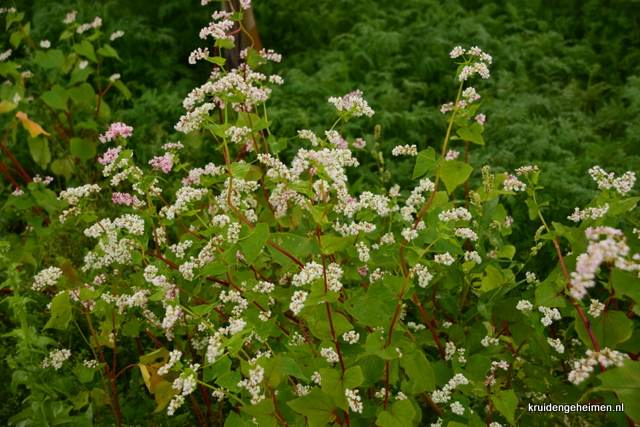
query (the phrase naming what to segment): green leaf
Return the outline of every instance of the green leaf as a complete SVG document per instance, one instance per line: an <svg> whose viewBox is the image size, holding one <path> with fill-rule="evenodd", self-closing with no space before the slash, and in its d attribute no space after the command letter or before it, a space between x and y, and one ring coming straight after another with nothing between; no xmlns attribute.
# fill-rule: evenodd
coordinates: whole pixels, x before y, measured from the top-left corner
<svg viewBox="0 0 640 427"><path fill-rule="evenodd" d="M400 365L411 380L402 388L405 393L418 394L427 391L435 391L435 379L432 367L426 358L423 352L419 351L415 351L408 354L405 353L400 360Z"/></svg>
<svg viewBox="0 0 640 427"><path fill-rule="evenodd" d="M336 417L334 413L337 407L332 397L324 393L318 388L313 388L310 393L300 398L294 400L287 403L294 411L305 416L307 420L309 427L323 427L327 424L334 421Z"/></svg>
<svg viewBox="0 0 640 427"><path fill-rule="evenodd" d="M120 80L117 80L112 84L122 93L126 100L128 100L131 98L132 94L131 92L125 84Z"/></svg>
<svg viewBox="0 0 640 427"><path fill-rule="evenodd" d="M595 319L588 314L586 315L591 324L591 328L598 344L602 348L606 348L615 349L618 343L624 342L630 338L633 332L633 323L623 312L608 310L604 311ZM584 324L578 317L575 322L575 328L580 339L584 342L586 346L593 350L594 348L588 333Z"/></svg>
<svg viewBox="0 0 640 427"><path fill-rule="evenodd" d="M483 140L482 134L484 130L483 126L476 122L469 127L462 127L457 130L457 134L464 140L467 140L475 143L479 145L485 145L484 138Z"/></svg>
<svg viewBox="0 0 640 427"><path fill-rule="evenodd" d="M67 327L72 318L72 307L69 301L69 292L65 291L54 297L51 303L51 317L44 327L44 329L52 328L62 330L66 330Z"/></svg>
<svg viewBox="0 0 640 427"><path fill-rule="evenodd" d="M98 49L97 53L103 56L108 57L114 57L121 61L122 62L121 58L118 55L117 51L112 47L108 44L104 45Z"/></svg>
<svg viewBox="0 0 640 427"><path fill-rule="evenodd" d="M225 39L216 39L215 46L215 47L219 47L225 49L232 49L236 46L233 40Z"/></svg>
<svg viewBox="0 0 640 427"><path fill-rule="evenodd" d="M62 66L65 60L64 55L62 51L57 49L53 49L46 52L40 50L36 51L35 56L35 62L40 66L45 69L58 68Z"/></svg>
<svg viewBox="0 0 640 427"><path fill-rule="evenodd" d="M91 382L93 380L96 369L87 367L82 363L78 362L74 368L73 372L77 377L80 382L85 383Z"/></svg>
<svg viewBox="0 0 640 427"><path fill-rule="evenodd" d="M92 102L95 98L96 94L92 86L88 83L84 83L79 86L70 88L68 91L69 95L73 101L79 104L83 103L88 104Z"/></svg>
<svg viewBox="0 0 640 427"><path fill-rule="evenodd" d="M15 47L13 48L17 48L22 40L23 40L25 36L22 32L23 31L16 31L11 34L10 39L10 43Z"/></svg>
<svg viewBox="0 0 640 427"><path fill-rule="evenodd" d="M75 44L73 47L74 51L96 63L98 62L93 45L87 40L83 40L80 44Z"/></svg>
<svg viewBox="0 0 640 427"><path fill-rule="evenodd" d="M474 168L469 165L461 162L451 160L449 161L445 161L441 163L441 177L446 186L448 194L451 194L456 187L466 181L469 177Z"/></svg>
<svg viewBox="0 0 640 427"><path fill-rule="evenodd" d="M597 375L603 384L590 390L593 392L604 391L610 391L616 393L620 402L624 404L624 413L636 422L640 422L640 405L637 404L640 402L640 361L625 360L623 366L608 369L608 370Z"/></svg>
<svg viewBox="0 0 640 427"><path fill-rule="evenodd" d="M67 206L67 201L59 200L57 194L48 188L43 188L45 189L40 189L31 191L32 196L35 198L39 206L43 207L48 213L53 214L61 210Z"/></svg>
<svg viewBox="0 0 640 427"><path fill-rule="evenodd" d="M85 406L89 404L89 393L86 391L81 391L79 394L73 397L69 397L68 400L72 403L74 410L79 410Z"/></svg>
<svg viewBox="0 0 640 427"><path fill-rule="evenodd" d="M365 296L361 295L345 301L345 307L346 311L366 326L384 326L393 314L399 297L390 289L384 286L382 282L378 281L371 285Z"/></svg>
<svg viewBox="0 0 640 427"><path fill-rule="evenodd" d="M248 172L249 172L251 165L246 163L241 163L235 162L231 164L231 170L233 177L237 178L238 179L244 179Z"/></svg>
<svg viewBox="0 0 640 427"><path fill-rule="evenodd" d="M404 427L412 425L412 421L415 416L415 410L409 400L402 400L394 403L391 408L391 411L382 411L378 416L376 422L376 426L387 427Z"/></svg>
<svg viewBox="0 0 640 427"><path fill-rule="evenodd" d="M91 67L87 66L83 69L82 69L78 66L72 71L71 75L70 84L72 85L80 82L84 82L87 78L89 75L93 73L93 69Z"/></svg>
<svg viewBox="0 0 640 427"><path fill-rule="evenodd" d="M551 276L538 286L535 291L535 306L558 307L565 307L566 302L563 296L564 286L561 281L555 281L549 280L553 277Z"/></svg>
<svg viewBox="0 0 640 427"><path fill-rule="evenodd" d="M281 360L279 369L282 374L287 375L293 376L301 379L305 381L309 381L308 379L302 372L296 361L290 358L283 357Z"/></svg>
<svg viewBox="0 0 640 427"><path fill-rule="evenodd" d="M215 57L210 57L206 58L206 60L212 63L219 65L220 67L224 67L225 63L226 63L226 59L222 57L217 56Z"/></svg>
<svg viewBox="0 0 640 427"><path fill-rule="evenodd" d="M9 112L15 109L15 107L16 109L18 104L15 104L11 102L5 100L5 101L0 102L0 114Z"/></svg>
<svg viewBox="0 0 640 427"><path fill-rule="evenodd" d="M51 161L51 152L49 148L49 141L44 138L34 138L28 137L27 140L30 152L34 160L40 167L44 169Z"/></svg>
<svg viewBox="0 0 640 427"><path fill-rule="evenodd" d="M72 155L79 158L84 161L89 160L94 158L97 152L96 145L94 141L88 140L84 140L80 138L72 138L70 142L70 150Z"/></svg>
<svg viewBox="0 0 640 427"><path fill-rule="evenodd" d="M499 390L495 392L492 399L495 407L502 413L509 422L513 425L515 421L515 410L518 403L518 400L513 390L509 389L510 390Z"/></svg>
<svg viewBox="0 0 640 427"><path fill-rule="evenodd" d="M327 394L333 397L340 408L344 410L348 410L349 406L347 398L345 394L345 389L356 389L364 380L361 367L356 365L346 370L343 377L341 370L325 368L319 370L322 378L322 390Z"/></svg>
<svg viewBox="0 0 640 427"><path fill-rule="evenodd" d="M259 426L272 427L276 427L278 423L276 418L272 415L275 411L275 407L272 399L266 398L255 405L245 405L240 407L241 410L256 418Z"/></svg>
<svg viewBox="0 0 640 427"><path fill-rule="evenodd" d="M68 180L72 176L73 172L73 164L71 159L67 157L66 158L58 159L51 163L51 171L55 174L64 176Z"/></svg>
<svg viewBox="0 0 640 427"><path fill-rule="evenodd" d="M265 245L269 237L269 226L265 223L258 223L255 227L250 235L239 242L240 245L247 264L251 265L260 253Z"/></svg>
<svg viewBox="0 0 640 427"><path fill-rule="evenodd" d="M204 368L204 377L203 379L205 382L209 382L229 372L231 368L231 361L227 355L225 355L217 359L213 364L208 366Z"/></svg>
<svg viewBox="0 0 640 427"><path fill-rule="evenodd" d="M412 179L416 179L431 170L435 170L437 163L435 160L435 153L434 148L430 147L420 152L419 151L416 161L413 174Z"/></svg>
<svg viewBox="0 0 640 427"><path fill-rule="evenodd" d="M640 302L640 280L637 275L622 271L617 268L612 268L611 273L611 279L612 285L616 292L616 296L626 295L638 302Z"/></svg>
<svg viewBox="0 0 640 427"><path fill-rule="evenodd" d="M54 85L52 89L44 93L42 96L43 101L52 108L61 110L68 111L67 102L69 98L69 94L63 87L59 85Z"/></svg>
<svg viewBox="0 0 640 427"><path fill-rule="evenodd" d="M316 321L308 326L312 334L318 338L324 340L332 340L333 336L331 330L331 324L328 317L327 311L324 306L322 309L316 311ZM352 325L342 313L332 312L332 318L333 326L336 336L340 335L353 329Z"/></svg>

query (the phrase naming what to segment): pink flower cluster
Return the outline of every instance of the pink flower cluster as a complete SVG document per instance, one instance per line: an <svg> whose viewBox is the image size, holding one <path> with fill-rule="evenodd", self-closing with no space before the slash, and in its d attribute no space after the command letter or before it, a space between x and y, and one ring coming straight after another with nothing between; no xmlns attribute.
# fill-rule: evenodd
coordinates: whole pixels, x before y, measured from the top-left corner
<svg viewBox="0 0 640 427"><path fill-rule="evenodd" d="M104 135L100 135L99 138L102 143L106 143L106 142L115 140L119 136L123 138L127 138L132 135L133 127L127 125L123 123L118 122L111 124L109 129Z"/></svg>
<svg viewBox="0 0 640 427"><path fill-rule="evenodd" d="M117 147L113 148L107 150L103 157L99 158L98 157L98 162L102 164L103 165L108 165L114 162L117 158L122 149L121 145Z"/></svg>
<svg viewBox="0 0 640 427"><path fill-rule="evenodd" d="M33 179L33 182L37 183L41 182L45 184L43 185L47 185L50 183L54 180L54 178L50 176L43 178L38 174L37 173Z"/></svg>
<svg viewBox="0 0 640 427"><path fill-rule="evenodd" d="M163 156L157 156L148 162L153 166L154 170L162 170L165 174L172 170L174 154L167 151Z"/></svg>
<svg viewBox="0 0 640 427"><path fill-rule="evenodd" d="M118 204L123 204L129 206L137 206L141 203L139 199L135 196L133 196L127 193L114 192L112 195L112 202Z"/></svg>

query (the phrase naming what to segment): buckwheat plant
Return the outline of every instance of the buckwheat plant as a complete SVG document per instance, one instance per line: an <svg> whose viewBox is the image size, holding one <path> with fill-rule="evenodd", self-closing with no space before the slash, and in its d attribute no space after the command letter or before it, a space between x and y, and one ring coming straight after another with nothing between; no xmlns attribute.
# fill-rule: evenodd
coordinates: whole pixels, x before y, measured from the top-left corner
<svg viewBox="0 0 640 427"><path fill-rule="evenodd" d="M280 59L273 51L245 49L239 68L226 70L224 51L234 46L233 33L243 31L243 11L250 2L244 1L241 9L215 12L200 35L207 45L192 52L189 62L208 61L214 65L209 80L186 96L177 131L203 133L202 164L183 163L182 143L166 143L163 154L141 165L128 147L136 141L135 124L114 123L100 135L102 183L65 189L60 195L60 218L53 217L47 231L72 223L91 241L78 264L51 256L39 263L26 287L12 280L11 289L27 291L50 301L48 328L57 341L44 344L38 373L51 365L47 375L63 375L63 365L74 375L70 412L87 406L105 420L122 425L141 412L170 425L377 425L381 426L436 425L553 425L564 415L526 411L531 395L540 403L626 403L624 414L583 413L594 425L615 419L631 423L640 420L635 406L638 377L636 319L640 264L632 210L640 198L628 198L635 176L630 172L617 179L598 168L592 173L601 191L587 209L571 216L580 223L549 222L544 216L538 167L528 165L503 174L482 168L483 183L473 190L468 181L474 169L468 162L469 144L484 145L483 130L490 119L479 113L480 90L469 85L490 77L491 56L477 47L453 49L458 87L455 100L441 107L449 123L441 147L420 147L418 143L395 147L392 154L415 156L414 188L371 188L356 195L350 188L350 169L360 165L351 137L338 131L346 120L375 120L375 114L359 90L328 101L335 106L338 120L321 135L302 129L297 134L279 138L271 133L267 105L273 85L283 83L281 76L261 74L259 64ZM531 243L536 251L517 255L507 240L513 222L501 200L523 197L531 219L543 224ZM528 264L544 245L553 245L557 265L546 278Z"/></svg>

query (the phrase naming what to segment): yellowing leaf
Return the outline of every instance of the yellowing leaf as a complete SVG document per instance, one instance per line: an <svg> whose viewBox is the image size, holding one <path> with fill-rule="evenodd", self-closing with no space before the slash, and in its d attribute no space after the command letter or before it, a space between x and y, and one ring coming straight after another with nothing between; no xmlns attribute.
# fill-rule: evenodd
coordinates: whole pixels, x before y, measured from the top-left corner
<svg viewBox="0 0 640 427"><path fill-rule="evenodd" d="M43 129L40 125L34 122L28 118L27 114L20 111L16 113L16 117L20 120L25 128L30 134L32 138L34 138L41 134L49 136L50 134Z"/></svg>

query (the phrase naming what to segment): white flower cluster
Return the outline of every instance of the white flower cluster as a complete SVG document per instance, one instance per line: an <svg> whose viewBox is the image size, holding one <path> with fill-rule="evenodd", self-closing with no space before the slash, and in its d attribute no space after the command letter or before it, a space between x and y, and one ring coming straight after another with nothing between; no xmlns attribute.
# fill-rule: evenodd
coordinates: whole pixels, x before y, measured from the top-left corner
<svg viewBox="0 0 640 427"><path fill-rule="evenodd" d="M575 384L579 384L588 378L593 370L593 367L599 364L605 367L616 365L620 367L628 356L617 351L605 348L598 352L590 350L586 351L587 358L583 358L574 362L574 369L568 374L568 380Z"/></svg>
<svg viewBox="0 0 640 427"><path fill-rule="evenodd" d="M608 173L598 166L594 166L593 168L589 169L589 173L593 179L597 182L599 189L607 189L615 188L618 193L623 196L627 194L632 188L636 179L635 173L631 172L625 172L620 178L615 178L615 173Z"/></svg>
<svg viewBox="0 0 640 427"><path fill-rule="evenodd" d="M467 251L469 252L465 252L464 257L465 262L475 262L476 264L480 264L482 263L482 259L478 253L477 251Z"/></svg>
<svg viewBox="0 0 640 427"><path fill-rule="evenodd" d="M595 318L597 318L605 308L605 304L597 300L592 299L590 307L588 313Z"/></svg>
<svg viewBox="0 0 640 427"><path fill-rule="evenodd" d="M532 284L539 283L535 274L535 273L528 271L524 274L526 275L526 282L530 284Z"/></svg>
<svg viewBox="0 0 640 427"><path fill-rule="evenodd" d="M307 395L311 390L311 386L299 384L296 384L294 390L294 394L299 397L301 397Z"/></svg>
<svg viewBox="0 0 640 427"><path fill-rule="evenodd" d="M419 263L418 263L413 267L411 268L410 273L410 277L412 278L417 275L418 277L418 285L423 288L426 288L433 277L429 272L427 267Z"/></svg>
<svg viewBox="0 0 640 427"><path fill-rule="evenodd" d="M304 266L300 273L295 274L292 279L292 285L299 287L310 284L315 280L319 278L323 277L323 266L313 261Z"/></svg>
<svg viewBox="0 0 640 427"><path fill-rule="evenodd" d="M311 141L313 147L314 146L318 146L318 139L316 135L310 130L298 130L297 133L298 133L298 137L302 139L307 139Z"/></svg>
<svg viewBox="0 0 640 427"><path fill-rule="evenodd" d="M595 286L595 277L600 265L604 262L613 263L618 269L629 271L640 271L640 264L631 262L626 259L630 249L626 243L626 238L623 236L621 231L610 227L601 226L596 228L587 228L585 231L586 238L590 240L587 252L579 255L576 264L576 271L571 273L572 282L571 294L578 299L582 299L587 293L586 289ZM605 240L600 240L602 236Z"/></svg>
<svg viewBox="0 0 640 427"><path fill-rule="evenodd" d="M169 357L169 361L164 365L158 369L157 373L161 376L165 375L170 372L169 371L175 364L175 363L179 361L183 353L179 350L174 350L170 352Z"/></svg>
<svg viewBox="0 0 640 427"><path fill-rule="evenodd" d="M564 353L565 348L560 339L558 338L554 339L550 338L547 338L548 344L556 350L560 354Z"/></svg>
<svg viewBox="0 0 640 427"><path fill-rule="evenodd" d="M485 347L487 347L490 345L498 345L499 343L499 339L494 337L486 336L481 340L481 344Z"/></svg>
<svg viewBox="0 0 640 427"><path fill-rule="evenodd" d="M413 156L417 156L418 153L416 145L407 145L409 144L402 146L397 146L393 148L392 153L393 156L406 155Z"/></svg>
<svg viewBox="0 0 640 427"><path fill-rule="evenodd" d="M473 219L470 213L467 209L462 207L457 207L459 208L454 208L448 211L444 211L439 214L438 217L440 221L446 222L450 221L469 220Z"/></svg>
<svg viewBox="0 0 640 427"><path fill-rule="evenodd" d="M586 219L596 219L604 216L608 211L610 206L606 202L605 205L596 207L590 207L585 209L581 211L580 209L576 207L574 213L566 218L575 222Z"/></svg>
<svg viewBox="0 0 640 427"><path fill-rule="evenodd" d="M321 349L321 355L326 358L327 362L332 363L338 362L339 360L339 356L337 352L332 348L329 347L325 347Z"/></svg>
<svg viewBox="0 0 640 427"><path fill-rule="evenodd" d="M503 183L505 192L506 191L524 191L526 188L526 184L518 180L516 176L505 173L506 178L504 182Z"/></svg>
<svg viewBox="0 0 640 427"><path fill-rule="evenodd" d="M275 285L272 283L264 281L260 281L254 288L253 290L257 292L265 293L269 293L275 289Z"/></svg>
<svg viewBox="0 0 640 427"><path fill-rule="evenodd" d="M292 297L290 305L290 309L293 313L295 315L299 314L303 307L308 295L308 293L304 291L296 291Z"/></svg>
<svg viewBox="0 0 640 427"><path fill-rule="evenodd" d="M359 117L365 115L370 117L374 114L374 110L371 109L366 101L362 97L362 92L358 90L348 94L343 97L331 97L328 101L334 105L338 111L345 111L355 117Z"/></svg>
<svg viewBox="0 0 640 427"><path fill-rule="evenodd" d="M80 187L70 188L63 190L59 195L59 199L67 201L70 205L76 205L82 197L83 198L88 197L92 193L100 191L100 187L96 184L88 184Z"/></svg>
<svg viewBox="0 0 640 427"><path fill-rule="evenodd" d="M454 231L455 235L460 238L464 239L468 239L472 241L477 241L478 237L478 236L474 231L469 228L455 228Z"/></svg>
<svg viewBox="0 0 640 427"><path fill-rule="evenodd" d="M447 252L443 254L438 254L434 256L434 261L439 264L442 264L448 266L454 263L455 259Z"/></svg>
<svg viewBox="0 0 640 427"><path fill-rule="evenodd" d="M345 389L345 395L347 398L350 407L353 412L362 413L363 409L363 405L360 397L357 390Z"/></svg>
<svg viewBox="0 0 640 427"><path fill-rule="evenodd" d="M370 250L368 246L367 246L365 242L360 241L356 244L356 248L358 252L359 256L359 260L363 262L368 262L370 259Z"/></svg>
<svg viewBox="0 0 640 427"><path fill-rule="evenodd" d="M255 369L249 371L249 378L243 380L238 383L238 387L242 387L246 388L253 397L252 398L251 403L255 405L261 401L265 396L260 394L261 389L260 384L264 378L264 368L258 365Z"/></svg>
<svg viewBox="0 0 640 427"><path fill-rule="evenodd" d="M185 241L169 246L169 249L175 254L177 258L184 258L185 254L185 251L193 245L193 241L191 240L185 240Z"/></svg>
<svg viewBox="0 0 640 427"><path fill-rule="evenodd" d="M358 341L360 337L359 333L355 332L355 330L352 330L347 332L342 335L342 338L350 344L356 344Z"/></svg>
<svg viewBox="0 0 640 427"><path fill-rule="evenodd" d="M197 383L197 378L195 374L188 375L182 374L181 376L175 379L171 387L176 390L180 390L181 395L185 396L189 395L196 389ZM196 364L189 367L194 371L197 371L201 365Z"/></svg>
<svg viewBox="0 0 640 427"><path fill-rule="evenodd" d="M63 275L63 271L59 268L55 267L50 267L46 269L41 271L34 276L34 282L32 286L32 290L38 291L42 290L45 286L52 286L56 285L58 279Z"/></svg>
<svg viewBox="0 0 640 427"><path fill-rule="evenodd" d="M66 349L59 350L57 349L50 352L48 356L43 360L41 364L41 368L46 368L50 366L54 367L57 370L61 368L63 364L63 362L67 360L71 355L70 350Z"/></svg>
<svg viewBox="0 0 640 427"><path fill-rule="evenodd" d="M539 306L539 311L545 315L541 320L541 323L546 326L548 326L552 324L554 320L561 320L561 315L559 311L555 308L551 308L543 306Z"/></svg>
<svg viewBox="0 0 640 427"><path fill-rule="evenodd" d="M251 131L251 129L247 127L241 127L231 126L226 130L225 135L230 138L231 142L238 143L242 143L246 142L246 137Z"/></svg>
<svg viewBox="0 0 640 427"><path fill-rule="evenodd" d="M453 412L458 415L463 415L465 409L461 403L457 401L451 404L450 407L452 411Z"/></svg>
<svg viewBox="0 0 640 427"><path fill-rule="evenodd" d="M412 228L406 228L401 231L401 235L408 241L414 240L414 239L418 237L418 232Z"/></svg>
<svg viewBox="0 0 640 427"><path fill-rule="evenodd" d="M198 189L188 186L186 186L179 189L176 194L176 201L172 206L168 207L166 206L162 208L159 214L164 217L170 220L174 219L176 215L188 210L188 205L194 201L199 200L207 194L207 189Z"/></svg>
<svg viewBox="0 0 640 427"><path fill-rule="evenodd" d="M343 286L340 280L343 274L343 271L339 264L335 263L331 263L327 268L326 273L327 282L327 286L330 291L339 292Z"/></svg>
<svg viewBox="0 0 640 427"><path fill-rule="evenodd" d="M522 300L518 302L516 306L516 309L522 311L528 311L532 310L534 306L533 305L530 301L526 300Z"/></svg>
<svg viewBox="0 0 640 427"><path fill-rule="evenodd" d="M437 390L432 393L431 397L434 403L444 403L448 402L451 398L451 394L456 387L460 385L464 385L469 384L468 380L464 375L460 374L456 374L441 390Z"/></svg>
<svg viewBox="0 0 640 427"><path fill-rule="evenodd" d="M471 59L477 61L470 65L465 65L458 77L460 82L465 81L477 73L483 78L486 79L490 77L490 74L487 65L492 63L492 57L488 54L483 52L477 47L473 47L467 51L460 46L456 46L450 53L450 57L454 59L466 54L468 55L478 57Z"/></svg>

